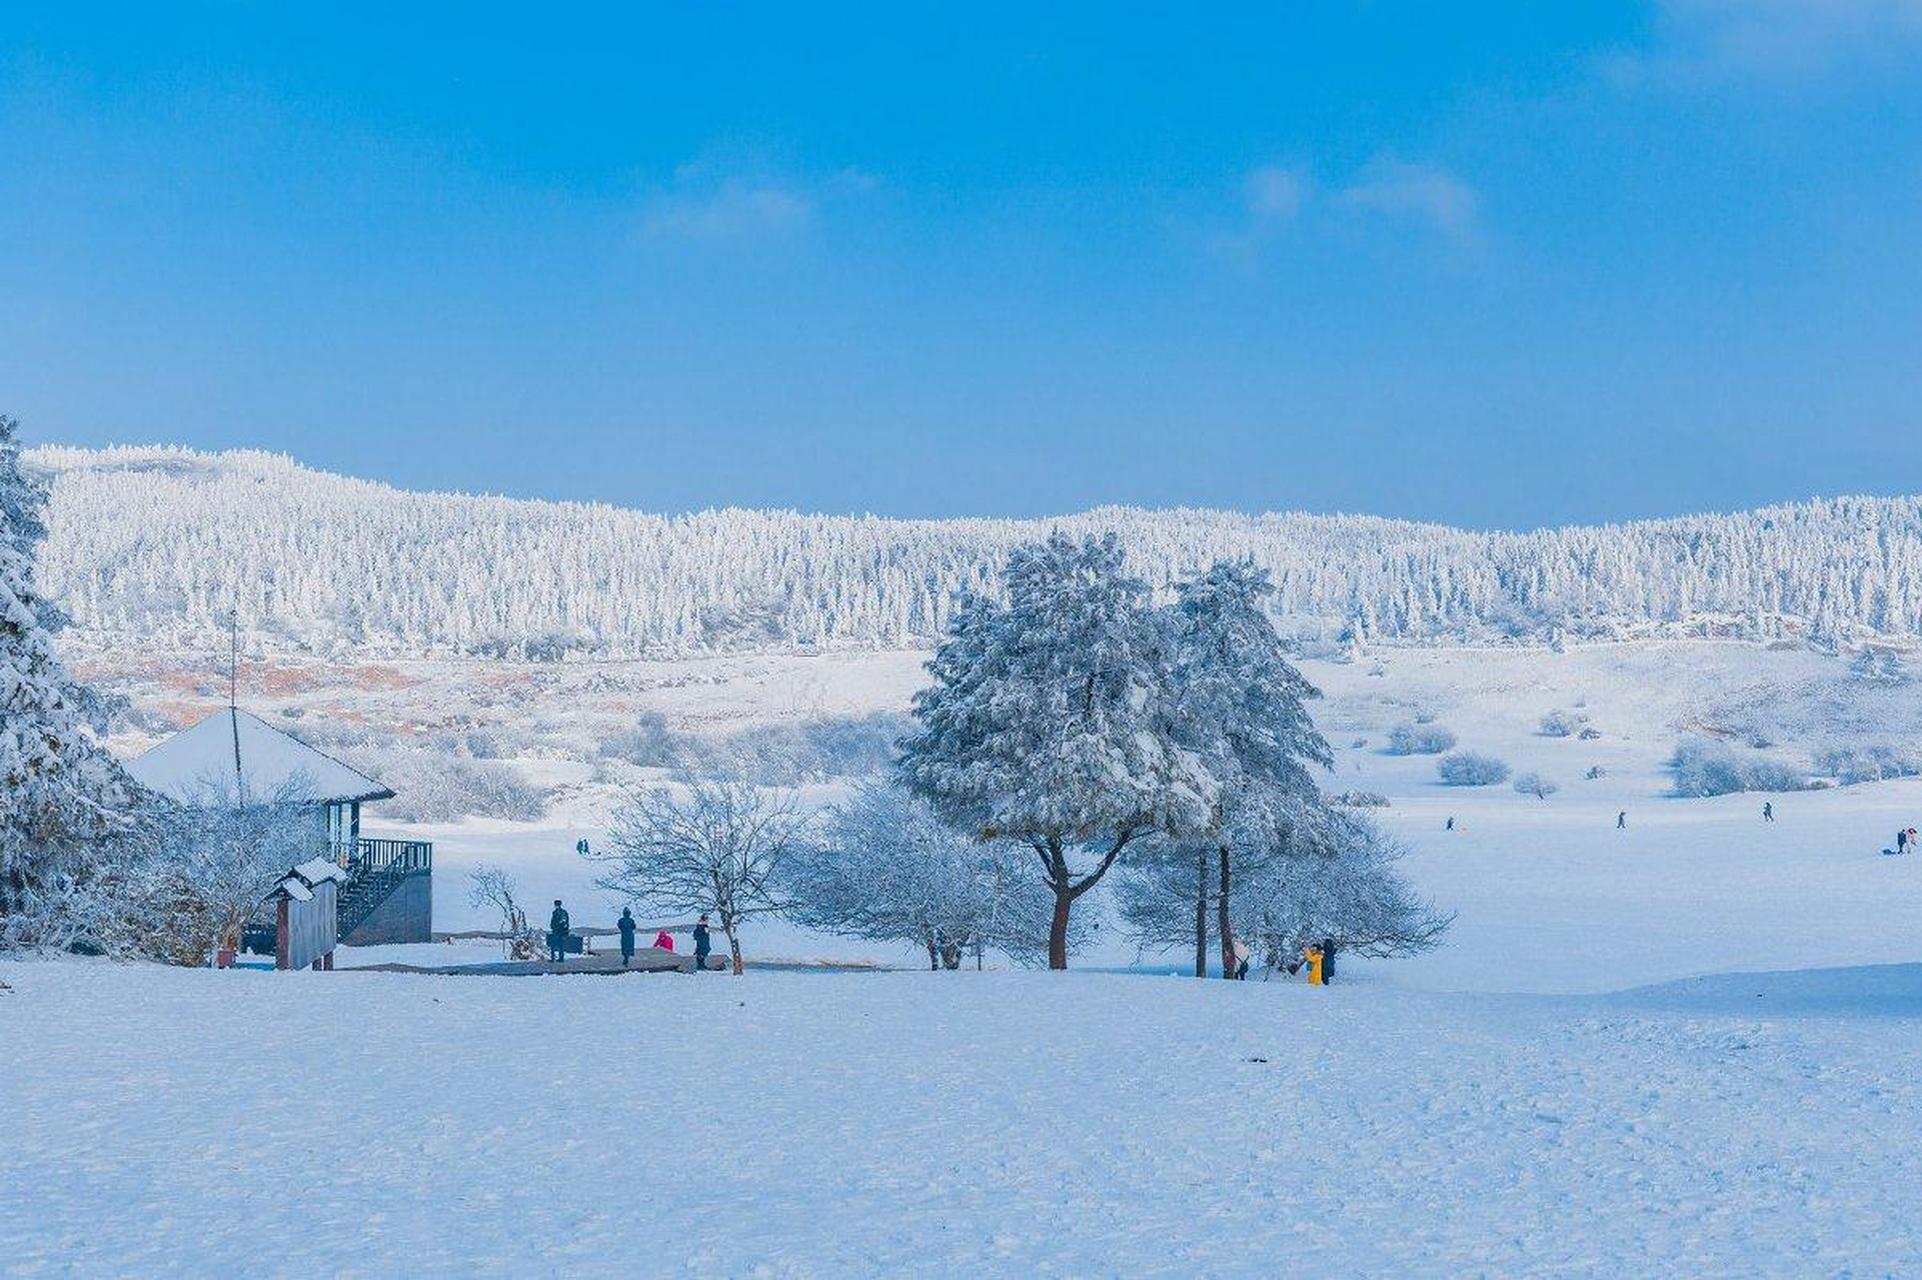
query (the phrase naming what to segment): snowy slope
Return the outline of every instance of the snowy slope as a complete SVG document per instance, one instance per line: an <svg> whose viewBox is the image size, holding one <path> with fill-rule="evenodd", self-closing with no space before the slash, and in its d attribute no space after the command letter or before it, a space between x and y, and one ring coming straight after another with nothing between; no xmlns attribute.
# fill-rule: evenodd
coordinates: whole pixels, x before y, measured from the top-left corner
<svg viewBox="0 0 1922 1280"><path fill-rule="evenodd" d="M659 1276L1076 1275L1911 1275L1922 1268L1913 1188L1922 1184L1922 1088L1913 1069L1922 968L1820 977L1826 996L1784 1013L1765 998L1796 975L1746 984L1755 1010L1677 1010L1662 992L1602 1000L1442 996L1354 984L1329 988L1078 974L927 974L498 979L184 971L96 964L0 964L0 1065L10 1129L0 1148L0 1257L18 1275L409 1275L610 1274Z"/></svg>
<svg viewBox="0 0 1922 1280"><path fill-rule="evenodd" d="M1313 708L1338 757L1327 790L1377 790L1391 802L1373 813L1413 851L1403 867L1422 891L1459 915L1443 950L1425 958L1380 965L1384 981L1442 989L1552 992L1597 991L1727 970L1915 960L1922 931L1922 860L1881 858L1897 827L1922 824L1922 781L1903 780L1770 797L1780 820L1764 826L1759 794L1681 800L1665 765L1679 736L1708 726L1747 733L1747 720L1785 721L1776 709L1813 701L1834 716L1886 727L1873 741L1922 733L1916 687L1861 680L1838 658L1736 643L1666 642L1539 650L1386 650L1355 662L1303 664L1327 695ZM484 862L509 867L535 901L565 895L579 918L612 919L620 903L591 887L595 869L571 852L580 838L600 844L616 790L588 784L561 792L543 823L475 821L413 829L437 842L437 927L462 930L491 923L458 890L467 869ZM777 721L803 707L851 713L902 708L918 677L919 654L718 661L714 675L748 664L736 677L641 691L635 698L691 727ZM1562 790L1543 801L1511 789L1439 786L1434 757L1383 755L1390 729L1423 714L1473 748L1554 779ZM763 924L747 940L752 954L909 960L907 953ZM1771 752L1807 765L1834 736L1823 721L1798 724ZM1580 709L1603 736L1593 740L1542 737L1538 721L1556 709ZM1109 927L1080 964L1152 964Z"/></svg>

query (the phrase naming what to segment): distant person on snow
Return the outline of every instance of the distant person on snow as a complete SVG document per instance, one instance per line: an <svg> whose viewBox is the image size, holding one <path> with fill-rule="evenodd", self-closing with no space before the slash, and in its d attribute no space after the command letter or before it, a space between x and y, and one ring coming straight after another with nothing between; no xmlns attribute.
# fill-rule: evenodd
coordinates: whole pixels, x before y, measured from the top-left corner
<svg viewBox="0 0 1922 1280"><path fill-rule="evenodd" d="M1762 814L1764 821L1772 823L1774 819L1772 807L1772 802L1765 802L1763 806Z"/></svg>
<svg viewBox="0 0 1922 1280"><path fill-rule="evenodd" d="M635 953L636 931L637 925L630 908L624 907L622 914L617 923L620 937L620 948L623 967L629 966Z"/></svg>
<svg viewBox="0 0 1922 1280"><path fill-rule="evenodd" d="M1449 815L1446 820L1445 825L1445 830L1452 832L1455 828L1455 819L1453 815Z"/></svg>
<svg viewBox="0 0 1922 1280"><path fill-rule="evenodd" d="M1898 830L1895 851L1898 855L1906 853L1906 848L1909 838L1908 830Z"/></svg>
<svg viewBox="0 0 1922 1280"><path fill-rule="evenodd" d="M708 915L704 913L699 916L693 931L693 937L695 949L695 971L700 972L706 968L711 950L711 936L708 924Z"/></svg>
<svg viewBox="0 0 1922 1280"><path fill-rule="evenodd" d="M1620 830L1626 828L1626 811L1619 811L1616 824L1616 829Z"/></svg>
<svg viewBox="0 0 1922 1280"><path fill-rule="evenodd" d="M1251 952L1247 943L1237 936L1232 943L1232 952L1236 963L1236 967L1232 977L1238 980L1246 980L1249 969Z"/></svg>
<svg viewBox="0 0 1922 1280"><path fill-rule="evenodd" d="M669 932L664 929L658 931L652 945L656 948L670 952L674 951L674 942Z"/></svg>
<svg viewBox="0 0 1922 1280"><path fill-rule="evenodd" d="M566 941L571 929L571 920L560 899L555 899L548 935L549 961L565 963Z"/></svg>

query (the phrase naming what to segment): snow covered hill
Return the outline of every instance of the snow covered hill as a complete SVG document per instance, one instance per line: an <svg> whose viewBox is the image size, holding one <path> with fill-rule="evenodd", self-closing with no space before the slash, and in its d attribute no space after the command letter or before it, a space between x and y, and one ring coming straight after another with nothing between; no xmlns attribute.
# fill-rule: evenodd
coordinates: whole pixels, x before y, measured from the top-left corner
<svg viewBox="0 0 1922 1280"><path fill-rule="evenodd" d="M41 581L75 616L81 636L211 648L222 643L230 608L257 645L304 652L535 657L672 655L743 650L912 647L940 634L957 588L987 590L1008 549L1055 528L1120 535L1134 571L1160 586L1214 558L1251 555L1275 575L1277 620L1312 644L1332 645L1352 635L1414 641L1687 634L1810 637L1825 645L1922 633L1922 498L1844 498L1724 515L1523 533L1480 533L1373 517L1109 508L1052 520L905 520L724 509L669 517L597 505L413 492L307 469L283 456L146 447L95 451L43 447L29 458L56 479Z"/></svg>

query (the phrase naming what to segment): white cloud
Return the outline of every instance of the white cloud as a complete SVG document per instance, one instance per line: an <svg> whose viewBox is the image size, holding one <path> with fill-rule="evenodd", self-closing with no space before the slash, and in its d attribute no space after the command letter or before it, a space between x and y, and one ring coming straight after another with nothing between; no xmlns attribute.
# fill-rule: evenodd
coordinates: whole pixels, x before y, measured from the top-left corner
<svg viewBox="0 0 1922 1280"><path fill-rule="evenodd" d="M1257 223L1274 223L1290 221L1299 214L1307 196L1308 184L1300 171L1273 165L1259 167L1250 172L1245 182L1246 203L1250 220Z"/></svg>
<svg viewBox="0 0 1922 1280"><path fill-rule="evenodd" d="M1622 82L1692 83L1737 78L1800 79L1907 55L1922 49L1922 0L1661 0L1653 45L1645 51L1613 57L1604 64L1610 75Z"/></svg>
<svg viewBox="0 0 1922 1280"><path fill-rule="evenodd" d="M1364 169L1353 182L1334 193L1333 201L1342 208L1404 218L1423 223L1450 235L1462 235L1473 229L1478 203L1475 192L1462 180L1443 169L1403 162L1389 158L1379 158Z"/></svg>
<svg viewBox="0 0 1922 1280"><path fill-rule="evenodd" d="M641 230L645 238L717 240L749 238L756 239L805 227L814 217L815 202L804 193L774 184L731 178L701 193L678 191L652 197L643 212Z"/></svg>
<svg viewBox="0 0 1922 1280"><path fill-rule="evenodd" d="M1342 183L1325 187L1302 169L1267 164L1250 170L1242 180L1238 226L1212 236L1211 246L1223 256L1252 266L1269 246L1291 233L1324 230L1335 220L1399 221L1418 225L1454 239L1470 239L1476 230L1478 197L1464 180L1441 168L1403 162L1390 156L1379 156Z"/></svg>
<svg viewBox="0 0 1922 1280"><path fill-rule="evenodd" d="M825 178L808 179L769 173L754 165L735 170L707 159L678 167L671 183L645 198L640 217L640 236L655 241L762 242L795 236L811 229L824 205L838 198L872 189L876 182L869 176L849 169Z"/></svg>

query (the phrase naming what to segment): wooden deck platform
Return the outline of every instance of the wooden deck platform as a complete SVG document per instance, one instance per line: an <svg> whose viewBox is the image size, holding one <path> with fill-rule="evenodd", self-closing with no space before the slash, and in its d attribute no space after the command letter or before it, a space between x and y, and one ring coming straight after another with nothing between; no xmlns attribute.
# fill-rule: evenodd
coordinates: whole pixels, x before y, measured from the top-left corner
<svg viewBox="0 0 1922 1280"><path fill-rule="evenodd" d="M519 976L680 972L694 973L694 956L690 953L678 953L652 947L637 948L631 965L623 966L618 951L571 956L563 963L545 960L489 962L437 965L419 965L395 962L358 966L343 971L406 973L448 975ZM708 959L709 971L725 970L728 963L725 955L711 954Z"/></svg>

